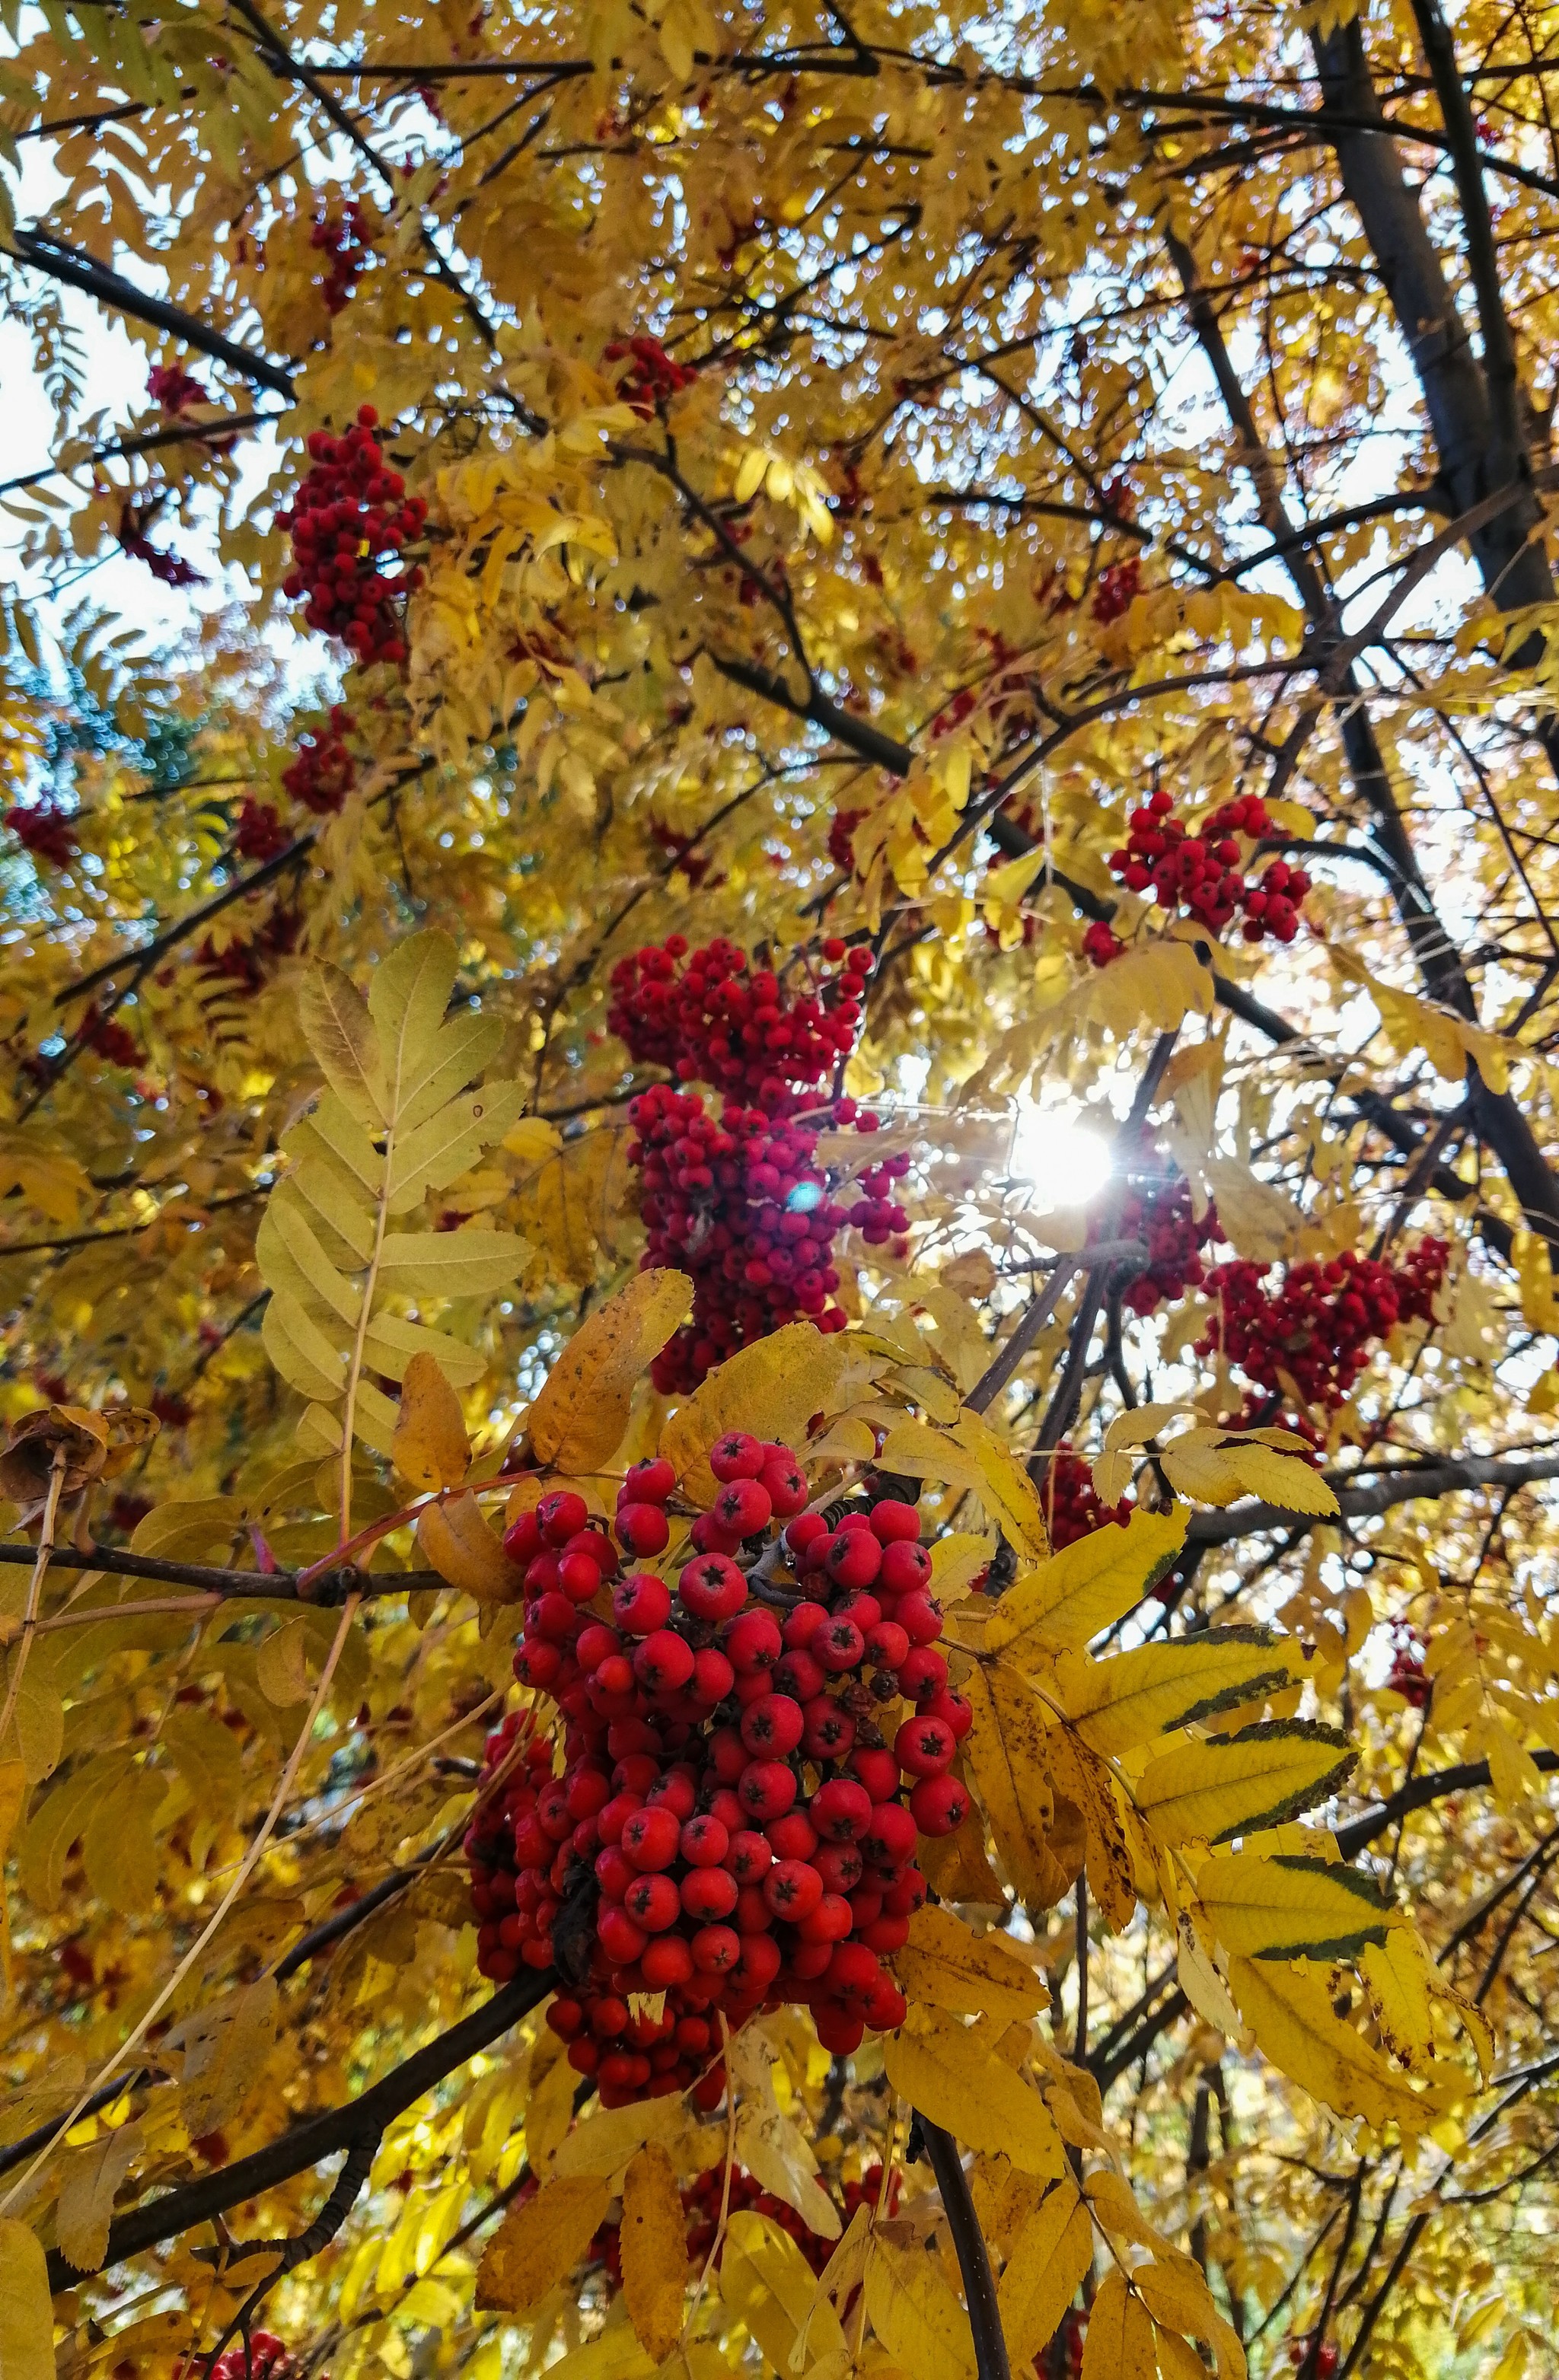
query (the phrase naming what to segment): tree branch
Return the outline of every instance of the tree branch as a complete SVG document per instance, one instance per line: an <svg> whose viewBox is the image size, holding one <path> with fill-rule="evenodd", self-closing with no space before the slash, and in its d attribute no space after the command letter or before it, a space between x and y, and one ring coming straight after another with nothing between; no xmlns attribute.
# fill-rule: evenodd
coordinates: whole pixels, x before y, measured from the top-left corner
<svg viewBox="0 0 1559 2380"><path fill-rule="evenodd" d="M179 309L141 290L110 268L52 235L19 226L12 234L14 256L49 277L73 286L127 316L164 331L226 366L238 375L283 396L290 405L295 399L294 382L286 370L231 341Z"/></svg>
<svg viewBox="0 0 1559 2380"><path fill-rule="evenodd" d="M988 2252L956 2143L949 2133L922 2116L920 2120L928 2155L942 2198L960 2269L974 2346L978 2380L1010 2380L1010 2367L998 2309L996 2288Z"/></svg>
<svg viewBox="0 0 1559 2380"><path fill-rule="evenodd" d="M326 2157L379 2138L391 2122L447 2075L493 2042L541 2002L554 1987L551 1969L528 1973L501 1988L481 2006L347 2105L300 2122L265 2148L181 2188L172 2190L117 2219L112 2226L100 2269L105 2269L195 2228L315 2167ZM49 2257L50 2285L56 2290L75 2285L82 2277L56 2249Z"/></svg>
<svg viewBox="0 0 1559 2380"><path fill-rule="evenodd" d="M1347 1486L1347 1475L1322 1475L1336 1494L1341 1516L1351 1519L1376 1517L1403 1503L1424 1498L1435 1499L1479 1487L1515 1488L1559 1476L1559 1454L1508 1461L1493 1458L1468 1458L1460 1463L1432 1463L1388 1474L1366 1488ZM1328 1516L1298 1514L1271 1503L1256 1503L1193 1514L1188 1529L1188 1543L1223 1544L1277 1528L1304 1530L1327 1524Z"/></svg>

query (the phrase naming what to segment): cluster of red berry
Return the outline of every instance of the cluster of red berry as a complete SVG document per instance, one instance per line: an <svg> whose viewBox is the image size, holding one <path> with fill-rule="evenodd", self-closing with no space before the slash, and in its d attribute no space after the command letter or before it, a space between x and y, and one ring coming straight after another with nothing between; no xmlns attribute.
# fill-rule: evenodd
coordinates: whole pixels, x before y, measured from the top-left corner
<svg viewBox="0 0 1559 2380"><path fill-rule="evenodd" d="M815 2274L822 2275L835 2243L810 2229L793 2207L766 2191L739 2168L730 2174L726 2214L753 2211L768 2219L793 2240ZM727 2188L723 2166L707 2168L680 2192L687 2219L686 2253L694 2270L701 2269L715 2245L723 2197ZM881 2193L881 2166L875 2162L865 2167L859 2180L847 2180L834 2197L845 2229L861 2205L875 2209ZM609 2220L602 2225L592 2243L592 2251L615 2282L621 2281L620 2226ZM896 2169L889 2182L889 2210L896 2209L901 2178Z"/></svg>
<svg viewBox="0 0 1559 2380"><path fill-rule="evenodd" d="M274 807L247 795L241 805L234 833L234 850L243 858L262 864L279 856L293 840L292 833Z"/></svg>
<svg viewBox="0 0 1559 2380"><path fill-rule="evenodd" d="M1182 1297L1188 1287L1200 1287L1206 1275L1200 1251L1222 1236L1214 1208L1210 1205L1199 1222L1194 1216L1189 1184L1181 1175L1172 1174L1127 1190L1111 1227L1110 1236L1144 1242L1149 1251L1149 1267L1124 1288L1122 1302L1133 1314L1145 1318L1163 1304Z"/></svg>
<svg viewBox="0 0 1559 2380"><path fill-rule="evenodd" d="M1274 1285L1269 1285L1262 1267L1240 1258L1211 1269L1204 1283L1217 1308L1195 1351L1202 1357L1218 1351L1261 1388L1281 1394L1285 1372L1309 1404L1335 1411L1344 1402L1378 1343L1401 1321L1432 1322L1435 1298L1445 1276L1450 1246L1443 1239L1425 1237L1395 1266L1348 1250L1328 1260L1308 1259L1286 1267Z"/></svg>
<svg viewBox="0 0 1559 2380"><path fill-rule="evenodd" d="M302 923L297 910L278 905L250 937L235 939L219 950L211 935L202 941L196 953L197 972L207 980L234 982L250 993L258 992L268 979L278 958L291 954L297 948Z"/></svg>
<svg viewBox="0 0 1559 2380"><path fill-rule="evenodd" d="M909 1222L895 1194L911 1161L903 1152L867 1166L855 1182L850 1203L834 1199L815 1153L824 1127L875 1133L879 1119L845 1098L801 1113L811 1092L854 1045L871 953L832 940L822 948L825 965L840 969L796 998L771 969L750 971L743 952L722 940L689 954L682 936L625 957L614 971L609 1020L637 1059L664 1064L682 1083L703 1078L726 1093L719 1116L708 1112L700 1093L657 1085L631 1102L628 1160L642 1172L640 1212L648 1232L644 1266L675 1266L695 1281L694 1316L654 1361L651 1377L664 1394L690 1390L725 1356L802 1314L828 1332L844 1328L845 1315L830 1302L840 1278L832 1252L838 1232L853 1226L872 1247L893 1245Z"/></svg>
<svg viewBox="0 0 1559 2380"><path fill-rule="evenodd" d="M275 2335L258 2329L225 2350L211 2366L211 2380L289 2380L296 2368L294 2359L285 2345Z"/></svg>
<svg viewBox="0 0 1559 2380"><path fill-rule="evenodd" d="M669 355L659 341L644 334L625 341L612 341L604 350L605 362L627 367L615 375L619 392L640 419L649 419L681 389L692 383L698 377L697 368L680 363Z"/></svg>
<svg viewBox="0 0 1559 2380"><path fill-rule="evenodd" d="M852 1048L860 1024L864 986L874 966L870 947L831 940L823 945L822 958L839 969L797 997L769 967L749 971L747 953L723 938L689 953L685 937L673 934L663 946L648 946L624 957L613 969L608 1022L639 1061L663 1064L681 1081L704 1080L731 1096L740 1095L773 1114L795 1112L794 1085L817 1085Z"/></svg>
<svg viewBox="0 0 1559 2380"><path fill-rule="evenodd" d="M282 773L282 784L290 795L311 813L320 816L339 813L356 779L356 763L345 739L355 724L354 713L344 705L334 705L325 720L306 725L299 734L298 756Z"/></svg>
<svg viewBox="0 0 1559 2380"><path fill-rule="evenodd" d="M1242 933L1246 941L1258 942L1269 935L1286 944L1297 931L1299 906L1311 886L1308 873L1275 858L1256 882L1242 874L1240 836L1258 838L1272 832L1272 818L1258 796L1247 795L1222 805L1209 815L1194 836L1173 812L1173 795L1161 789L1130 814L1128 843L1110 855L1109 866L1118 880L1135 893L1151 892L1158 905L1169 911L1180 907L1213 932L1221 932L1239 909L1245 914Z"/></svg>
<svg viewBox="0 0 1559 2380"><path fill-rule="evenodd" d="M869 814L863 809L845 809L834 814L831 822L828 840L829 856L835 867L847 876L853 877L855 873L854 831Z"/></svg>
<svg viewBox="0 0 1559 2380"><path fill-rule="evenodd" d="M209 393L204 385L177 365L157 365L151 368L148 378L148 393L163 412L170 417L177 415L193 404L209 402Z"/></svg>
<svg viewBox="0 0 1559 2380"><path fill-rule="evenodd" d="M68 867L79 853L72 814L53 803L18 804L0 813L0 820L31 856L60 868Z"/></svg>
<svg viewBox="0 0 1559 2380"><path fill-rule="evenodd" d="M1422 1710L1431 1699L1433 1682L1426 1673L1424 1664L1428 1645L1419 1632L1407 1623L1398 1623L1393 1630L1393 1664L1384 1683L1402 1696L1412 1708Z"/></svg>
<svg viewBox="0 0 1559 2380"><path fill-rule="evenodd" d="M342 311L351 298L372 249L371 227L360 201L348 198L339 214L323 213L311 228L309 244L323 255L326 263L321 291L326 310L333 317Z"/></svg>
<svg viewBox="0 0 1559 2380"><path fill-rule="evenodd" d="M1090 605L1091 615L1100 625L1108 625L1123 615L1141 589L1141 564L1139 556L1134 555L1108 566L1102 572L1095 585Z"/></svg>
<svg viewBox="0 0 1559 2380"><path fill-rule="evenodd" d="M836 1528L804 1509L807 1485L790 1449L731 1432L710 1451L720 1497L693 1524L693 1553L672 1585L646 1569L619 1577L619 1553L572 1490L549 1493L505 1535L505 1550L524 1570L524 1635L514 1662L520 1683L550 1694L565 1716L564 1774L553 1779L551 1745L538 1741L467 1833L481 1971L498 1980L556 1961L574 1982L547 2011L577 2072L594 2076L604 2105L689 2088L709 2107L724 2090L718 2019L736 2026L761 2005L808 2001L823 2044L838 2055L902 2022L906 2002L882 1959L901 1946L927 1888L915 1859L918 1834L947 1835L968 1815L968 1793L952 1771L970 1708L950 1687L916 1507L888 1499L841 1512ZM614 1527L624 1550L666 1546L673 1466L654 1458L628 1472ZM750 1572L786 1560L797 1581L770 1608L751 1597ZM508 1758L524 1719L513 1713L488 1742L490 1773ZM915 1706L886 1746L877 1719L904 1697ZM660 2017L630 2013L632 1996L663 1994ZM611 1580L611 1624L596 1613Z"/></svg>
<svg viewBox="0 0 1559 2380"><path fill-rule="evenodd" d="M1063 1442L1056 1451L1046 1475L1041 1499L1046 1530L1052 1548L1056 1552L1112 1523L1125 1525L1132 1508L1129 1499L1112 1506L1104 1504L1093 1488L1090 1463Z"/></svg>
<svg viewBox="0 0 1559 2380"><path fill-rule="evenodd" d="M115 1017L99 1015L96 1002L90 1003L77 1030L82 1046L95 1050L109 1062L128 1069L138 1069L145 1064L145 1054L128 1029Z"/></svg>
<svg viewBox="0 0 1559 2380"><path fill-rule="evenodd" d="M388 577L380 564L422 535L427 506L420 497L407 497L402 475L385 467L375 408L363 406L353 427L339 438L317 430L306 441L311 464L292 506L277 515L277 525L291 531L294 567L283 583L288 598L309 597L305 616L308 625L341 638L362 664L405 662L407 652L400 603L422 580L420 566Z"/></svg>
<svg viewBox="0 0 1559 2380"><path fill-rule="evenodd" d="M1090 923L1082 938L1083 953L1097 969L1107 966L1122 954L1127 946L1106 921L1100 919Z"/></svg>
<svg viewBox="0 0 1559 2380"><path fill-rule="evenodd" d="M160 498L149 507L139 509L127 500L121 507L115 533L119 548L129 557L141 561L158 581L177 589L208 583L201 574L173 550L155 547L144 530L160 504Z"/></svg>

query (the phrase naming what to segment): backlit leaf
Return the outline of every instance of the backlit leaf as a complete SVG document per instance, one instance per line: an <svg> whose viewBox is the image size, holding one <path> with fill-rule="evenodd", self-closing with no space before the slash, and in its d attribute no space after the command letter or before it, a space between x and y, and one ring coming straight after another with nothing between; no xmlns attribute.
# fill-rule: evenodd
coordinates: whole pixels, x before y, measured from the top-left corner
<svg viewBox="0 0 1559 2380"><path fill-rule="evenodd" d="M1183 1745L1151 1761L1133 1793L1139 1809L1167 1842L1217 1841L1285 1821L1335 1793L1353 1767L1355 1755L1342 1731L1310 1721L1283 1719L1253 1723L1231 1736Z"/></svg>
<svg viewBox="0 0 1559 2380"><path fill-rule="evenodd" d="M1078 1539L1009 1588L992 1613L985 1638L990 1652L1009 1651L1019 1663L1032 1657L1041 1642L1081 1650L1100 1633L1148 1597L1169 1572L1183 1546L1189 1515L1187 1507L1177 1504L1165 1512L1133 1512L1126 1527L1102 1527Z"/></svg>
<svg viewBox="0 0 1559 2380"><path fill-rule="evenodd" d="M692 1284L685 1275L665 1269L640 1272L577 1330L553 1367L528 1416L528 1437L539 1461L567 1473L586 1472L606 1461L615 1451L625 1429L632 1394L645 1370L691 1310Z"/></svg>
<svg viewBox="0 0 1559 2380"><path fill-rule="evenodd" d="M676 2170L664 2147L652 2142L640 2150L629 2164L624 2180L620 2242L623 2288L634 2330L641 2344L658 2362L669 2354L681 2332L684 2291L688 2276L686 2245L686 2220Z"/></svg>

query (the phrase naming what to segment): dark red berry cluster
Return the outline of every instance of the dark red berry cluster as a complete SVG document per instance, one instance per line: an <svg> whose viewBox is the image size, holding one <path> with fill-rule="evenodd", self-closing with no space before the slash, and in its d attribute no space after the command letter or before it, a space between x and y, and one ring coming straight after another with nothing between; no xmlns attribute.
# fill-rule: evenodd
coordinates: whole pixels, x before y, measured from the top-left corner
<svg viewBox="0 0 1559 2380"><path fill-rule="evenodd" d="M1132 1506L1128 1498L1113 1506L1104 1504L1093 1488L1090 1463L1063 1442L1053 1459L1041 1495L1047 1535L1053 1550L1058 1551L1105 1526L1127 1522Z"/></svg>
<svg viewBox="0 0 1559 2380"><path fill-rule="evenodd" d="M1411 1708L1422 1709L1429 1704L1432 1692L1432 1680L1425 1673L1426 1639L1409 1624L1400 1622L1393 1631L1393 1664L1384 1683L1403 1696Z"/></svg>
<svg viewBox="0 0 1559 2380"><path fill-rule="evenodd" d="M1110 1228L1110 1236L1144 1242L1149 1251L1149 1267L1127 1284L1121 1298L1126 1308L1144 1318L1164 1303L1180 1299L1188 1287L1200 1287L1206 1275L1200 1251L1221 1237L1215 1208L1210 1205L1200 1221L1195 1219L1189 1184L1182 1176L1172 1174L1139 1186L1128 1186Z"/></svg>
<svg viewBox="0 0 1559 2380"><path fill-rule="evenodd" d="M547 1494L506 1533L505 1551L524 1568L524 1635L514 1660L518 1682L554 1699L565 1718L563 1775L554 1778L551 1744L536 1741L467 1833L481 1972L498 1980L559 1961L571 1978L547 2011L577 2072L595 2077L604 2105L689 2088L709 2107L724 2091L719 2019L735 2028L761 2006L806 2001L824 2045L839 2055L903 2021L906 2001L882 1960L902 1946L927 1888L915 1860L918 1834L947 1835L967 1817L970 1799L952 1768L971 1713L949 1685L917 1508L890 1499L841 1512L836 1528L803 1508L807 1485L791 1450L735 1432L710 1450L720 1496L694 1524L694 1552L672 1584L648 1569L619 1576L619 1552L572 1490ZM665 1547L673 1467L660 1458L633 1466L619 1499L615 1533L624 1549ZM505 1763L526 1720L513 1713L488 1742L488 1772ZM886 1745L878 1721L904 1699L914 1706ZM658 2019L629 2012L632 1996L664 1994ZM761 1562L773 1603L754 1597L750 1573Z"/></svg>
<svg viewBox="0 0 1559 2380"><path fill-rule="evenodd" d="M80 851L72 814L52 803L17 804L0 814L4 823L33 857L44 860L56 867L68 867Z"/></svg>
<svg viewBox="0 0 1559 2380"><path fill-rule="evenodd" d="M631 1102L628 1160L643 1172L640 1213L649 1232L643 1265L682 1269L696 1283L692 1319L657 1356L651 1377L664 1393L687 1392L726 1355L801 1315L827 1332L844 1328L845 1316L830 1302L840 1280L832 1251L839 1232L853 1226L872 1247L895 1244L909 1221L895 1193L911 1162L904 1152L869 1165L856 1177L849 1204L832 1196L827 1173L815 1162L819 1135L825 1127L875 1133L879 1119L846 1098L817 1104L812 1093L855 1044L871 953L831 939L822 946L825 969L797 992L770 968L749 970L746 953L722 940L689 954L684 937L627 956L613 972L609 1020L636 1058L664 1065L683 1083L701 1078L725 1091L719 1115L708 1112L701 1094L657 1085Z"/></svg>
<svg viewBox="0 0 1559 2380"><path fill-rule="evenodd" d="M151 368L148 378L148 393L163 412L171 417L181 413L193 404L210 403L209 393L204 385L177 365L155 365Z"/></svg>
<svg viewBox="0 0 1559 2380"><path fill-rule="evenodd" d="M299 734L298 756L282 773L281 783L289 795L312 814L322 816L339 813L356 779L356 762L344 739L356 724L353 712L344 705L334 705L325 720L305 725Z"/></svg>
<svg viewBox="0 0 1559 2380"><path fill-rule="evenodd" d="M422 582L420 566L389 577L381 565L422 535L427 507L420 497L407 497L402 475L385 467L376 409L363 406L353 427L339 438L317 430L306 441L311 464L292 506L277 515L277 525L291 532L294 567L283 583L288 598L307 597L306 624L345 641L361 663L405 661L403 599Z"/></svg>
<svg viewBox="0 0 1559 2380"><path fill-rule="evenodd" d="M698 377L697 368L681 363L668 354L660 342L645 334L627 340L611 342L604 350L605 362L627 367L615 376L620 393L639 418L649 419L681 389L692 383Z"/></svg>
<svg viewBox="0 0 1559 2380"><path fill-rule="evenodd" d="M1108 625L1123 615L1141 589L1141 564L1139 556L1134 555L1107 566L1101 574L1095 585L1090 604L1091 617L1101 625Z"/></svg>
<svg viewBox="0 0 1559 2380"><path fill-rule="evenodd" d="M689 953L685 937L673 934L663 946L646 946L618 961L612 973L608 1023L639 1061L664 1065L681 1081L700 1080L776 1115L797 1111L796 1086L818 1086L853 1048L861 1021L864 986L874 966L870 947L830 940L822 953L839 972L819 974L798 992L769 968L749 969L748 955L723 938Z"/></svg>
<svg viewBox="0 0 1559 2380"><path fill-rule="evenodd" d="M238 855L262 865L279 856L294 838L274 807L247 795L241 805L234 833L234 848Z"/></svg>
<svg viewBox="0 0 1559 2380"><path fill-rule="evenodd" d="M1273 1284L1261 1266L1240 1258L1211 1269L1204 1286L1216 1304L1206 1335L1196 1343L1199 1356L1219 1352L1261 1387L1281 1395L1285 1373L1309 1404L1334 1411L1342 1405L1378 1342L1401 1321L1433 1321L1433 1305L1450 1257L1448 1242L1426 1236L1395 1266L1348 1251L1328 1260L1309 1259L1287 1266Z"/></svg>
<svg viewBox="0 0 1559 2380"><path fill-rule="evenodd" d="M828 840L828 853L834 865L846 875L853 877L855 873L854 832L869 813L863 809L846 809L835 813L831 822Z"/></svg>
<svg viewBox="0 0 1559 2380"><path fill-rule="evenodd" d="M219 950L213 937L207 936L196 953L197 972L211 981L231 981L250 992L259 992L271 975L276 959L292 953L297 948L302 924L297 910L278 905L252 936L235 939Z"/></svg>
<svg viewBox="0 0 1559 2380"><path fill-rule="evenodd" d="M1269 936L1286 944L1297 933L1300 905L1311 884L1308 873L1276 858L1255 882L1243 875L1240 836L1256 839L1273 831L1270 815L1258 796L1243 795L1214 809L1193 836L1174 814L1173 795L1161 789L1130 814L1128 844L1110 855L1109 868L1127 890L1151 893L1160 908L1183 910L1214 933L1222 932L1238 910L1244 911L1243 938L1255 943Z"/></svg>
<svg viewBox="0 0 1559 2380"><path fill-rule="evenodd" d="M310 246L322 253L324 262L322 294L326 310L333 317L342 311L353 295L372 249L371 227L360 201L348 198L339 213L323 212L311 230Z"/></svg>
<svg viewBox="0 0 1559 2380"><path fill-rule="evenodd" d="M1127 946L1105 920L1095 920L1088 926L1082 938L1083 953L1096 968L1102 968L1111 964L1123 953Z"/></svg>
<svg viewBox="0 0 1559 2380"><path fill-rule="evenodd" d="M792 2206L765 2190L746 2172L737 2168L729 2176L727 2215L752 2210L765 2217L792 2238L815 2274L822 2275L835 2243L812 2230ZM681 2190L681 2198L687 2220L686 2252L692 2268L700 2270L716 2244L723 2197L727 2193L724 2166L716 2165L702 2171ZM846 2180L839 2192L831 2192L844 2230L862 2205L875 2210L881 2194L882 2168L875 2161L865 2168L859 2180ZM621 2280L620 2224L608 2218L596 2233L591 2250L615 2283ZM896 2209L902 2178L896 2168L889 2180L888 2204L890 2212ZM715 2256L715 2269L719 2270L724 2246Z"/></svg>
<svg viewBox="0 0 1559 2380"><path fill-rule="evenodd" d="M77 1031L82 1046L95 1050L110 1063L132 1070L145 1065L145 1054L128 1029L115 1017L99 1015L96 1002L90 1004Z"/></svg>
<svg viewBox="0 0 1559 2380"><path fill-rule="evenodd" d="M297 2367L290 2352L276 2336L262 2329L250 2333L246 2343L242 2338L223 2352L211 2367L211 2380L290 2380Z"/></svg>

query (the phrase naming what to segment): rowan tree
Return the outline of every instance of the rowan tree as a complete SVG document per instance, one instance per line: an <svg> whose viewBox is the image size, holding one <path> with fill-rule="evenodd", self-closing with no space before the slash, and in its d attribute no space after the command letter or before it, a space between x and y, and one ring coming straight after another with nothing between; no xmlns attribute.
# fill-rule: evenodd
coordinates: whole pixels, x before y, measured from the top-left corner
<svg viewBox="0 0 1559 2380"><path fill-rule="evenodd" d="M1559 1213L1552 559L1555 21L1542 7L798 8L420 8L60 0L6 19L3 281L57 421L50 463L0 488L25 576L3 604L0 1414L0 2380L334 2374L870 2376L1539 2374L1551 2363L1558 1635L1553 1604ZM109 560L189 605L166 650L93 580ZM1021 1153L1080 1123L1109 1148L1098 1187ZM82 306L129 331L144 379L108 385Z"/></svg>

